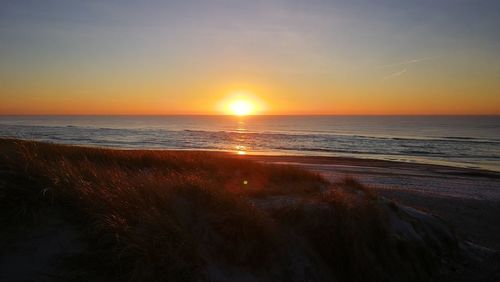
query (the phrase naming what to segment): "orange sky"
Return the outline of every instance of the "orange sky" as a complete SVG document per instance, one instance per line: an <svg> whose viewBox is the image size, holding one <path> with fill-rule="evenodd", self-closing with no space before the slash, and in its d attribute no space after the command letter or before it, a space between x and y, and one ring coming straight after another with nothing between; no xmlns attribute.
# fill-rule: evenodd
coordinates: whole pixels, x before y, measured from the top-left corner
<svg viewBox="0 0 500 282"><path fill-rule="evenodd" d="M227 105L240 97L257 105L255 114L500 114L500 95L496 95L496 89L489 89L485 86L453 87L442 85L414 88L408 88L404 85L376 83L360 86L327 85L311 84L293 86L283 85L267 85L254 83L216 87L217 81L212 83L189 85L180 85L176 88L151 85L146 86L108 87L104 92L99 86L92 90L78 91L71 87L50 88L51 92L44 89L16 89L11 92L16 94L2 94L2 102L0 106L0 113L5 114L178 114L228 114ZM482 95L473 95L478 91Z"/></svg>
<svg viewBox="0 0 500 282"><path fill-rule="evenodd" d="M22 6L14 2L4 5L0 25L0 114L228 114L225 105L238 93L243 93L257 106L259 114L500 114L500 39L497 35L500 16L496 11L500 11L494 1L479 5L462 1L447 0L430 5L420 1L395 3L382 0L376 5L371 1L344 3L333 1L265 1L257 3L250 1L220 1L216 3L184 1L180 3L130 3L119 5L112 3L69 3L65 1L51 0Z"/></svg>

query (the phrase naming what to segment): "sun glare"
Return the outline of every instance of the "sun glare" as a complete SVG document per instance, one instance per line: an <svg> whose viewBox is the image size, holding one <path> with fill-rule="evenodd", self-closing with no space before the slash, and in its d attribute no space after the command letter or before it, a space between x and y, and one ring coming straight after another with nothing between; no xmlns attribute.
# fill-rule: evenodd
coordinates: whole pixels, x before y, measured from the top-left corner
<svg viewBox="0 0 500 282"><path fill-rule="evenodd" d="M230 103L229 108L232 114L236 115L241 116L252 114L254 110L254 106L250 101L244 100L237 100Z"/></svg>

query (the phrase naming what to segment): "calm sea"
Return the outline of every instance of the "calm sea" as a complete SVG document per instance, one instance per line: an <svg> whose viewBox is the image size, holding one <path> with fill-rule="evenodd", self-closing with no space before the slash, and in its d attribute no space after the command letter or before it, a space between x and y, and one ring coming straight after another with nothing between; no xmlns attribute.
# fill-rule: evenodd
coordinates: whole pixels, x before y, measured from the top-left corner
<svg viewBox="0 0 500 282"><path fill-rule="evenodd" d="M57 143L129 148L162 149L185 149L230 151L242 154L269 154L343 156L402 161L411 162L445 164L454 166L479 168L500 171L500 116L250 116L244 117L222 116L0 116L0 136L53 142Z"/></svg>

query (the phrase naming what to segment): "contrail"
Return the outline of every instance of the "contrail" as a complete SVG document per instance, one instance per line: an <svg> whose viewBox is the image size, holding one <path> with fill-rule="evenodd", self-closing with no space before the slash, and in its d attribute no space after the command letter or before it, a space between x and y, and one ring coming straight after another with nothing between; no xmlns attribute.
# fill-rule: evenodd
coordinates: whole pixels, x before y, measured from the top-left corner
<svg viewBox="0 0 500 282"><path fill-rule="evenodd" d="M406 72L407 72L407 68L404 68L403 70L390 74L384 77L383 80L384 81L391 78L400 76Z"/></svg>
<svg viewBox="0 0 500 282"><path fill-rule="evenodd" d="M393 64L385 65L382 67L400 66L404 65L404 66L412 64L417 63L434 59L439 58L439 56L436 56L432 57L428 57L413 59Z"/></svg>
<svg viewBox="0 0 500 282"><path fill-rule="evenodd" d="M381 67L391 67L400 66L405 67L400 71L398 71L390 74L386 76L381 80L384 81L391 78L400 76L406 72L407 72L410 65L418 63L425 61L431 60L441 57L439 56L434 56L432 57L427 57L412 59L393 64L385 65Z"/></svg>

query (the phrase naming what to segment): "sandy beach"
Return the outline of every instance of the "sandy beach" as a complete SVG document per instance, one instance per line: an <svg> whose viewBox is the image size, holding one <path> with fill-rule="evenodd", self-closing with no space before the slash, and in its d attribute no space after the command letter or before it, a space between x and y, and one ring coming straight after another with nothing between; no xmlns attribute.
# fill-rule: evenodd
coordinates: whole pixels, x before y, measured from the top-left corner
<svg viewBox="0 0 500 282"><path fill-rule="evenodd" d="M459 235L479 245L500 251L500 224L500 173L489 171L424 164L398 162L350 158L286 156L244 156L250 159L265 162L282 163L296 165L320 173L331 181L335 181L350 175L376 190L379 194L405 205L429 212L449 222Z"/></svg>

